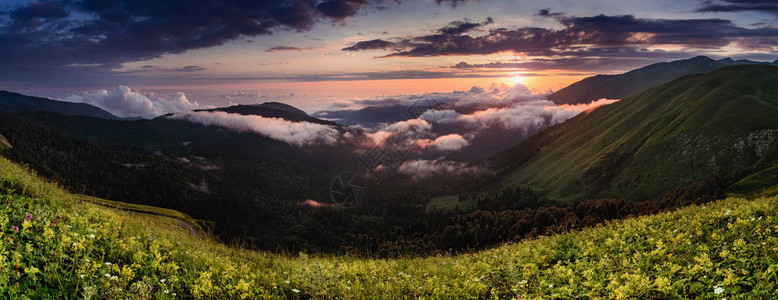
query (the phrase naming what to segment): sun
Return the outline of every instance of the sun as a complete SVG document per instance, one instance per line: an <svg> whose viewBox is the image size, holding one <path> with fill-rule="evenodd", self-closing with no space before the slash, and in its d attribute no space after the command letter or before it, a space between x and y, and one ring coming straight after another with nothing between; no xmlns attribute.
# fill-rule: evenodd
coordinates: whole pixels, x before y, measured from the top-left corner
<svg viewBox="0 0 778 300"><path fill-rule="evenodd" d="M525 80L525 78L521 76L517 75L514 76L507 79L514 85L519 84L523 84Z"/></svg>

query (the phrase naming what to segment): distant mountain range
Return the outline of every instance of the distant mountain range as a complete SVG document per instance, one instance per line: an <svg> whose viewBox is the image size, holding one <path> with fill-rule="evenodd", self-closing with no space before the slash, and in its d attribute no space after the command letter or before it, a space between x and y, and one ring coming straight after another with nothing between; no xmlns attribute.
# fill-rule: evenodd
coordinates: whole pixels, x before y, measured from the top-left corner
<svg viewBox="0 0 778 300"><path fill-rule="evenodd" d="M43 98L24 95L3 90L0 93L0 112L12 113L31 112L49 112L71 116L83 116L114 120L120 118L100 108L84 103L74 103L54 100Z"/></svg>
<svg viewBox="0 0 778 300"><path fill-rule="evenodd" d="M693 58L649 65L626 73L615 75L598 75L586 78L549 95L548 98L558 104L569 104L586 103L603 98L620 99L647 89L670 81L683 75L708 73L721 68L734 65L765 64L772 65L778 65L778 60L771 62L761 62L746 60L735 60L728 58L717 60L704 56L698 56Z"/></svg>
<svg viewBox="0 0 778 300"><path fill-rule="evenodd" d="M544 131L490 160L491 165L502 170L505 174L493 188L528 186L546 194L553 199L570 202L591 198L623 198L637 201L659 196L664 192L684 186L716 173L732 183L748 174L770 167L778 158L778 67L763 65L743 65L726 67L707 74L687 75L576 117ZM696 58L690 61L708 61L704 58Z"/></svg>

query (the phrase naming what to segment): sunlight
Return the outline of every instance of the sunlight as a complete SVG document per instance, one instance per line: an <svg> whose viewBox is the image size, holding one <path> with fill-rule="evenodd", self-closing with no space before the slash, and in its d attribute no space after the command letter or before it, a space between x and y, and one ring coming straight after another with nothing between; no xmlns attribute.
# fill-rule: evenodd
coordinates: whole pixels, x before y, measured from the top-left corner
<svg viewBox="0 0 778 300"><path fill-rule="evenodd" d="M515 85L518 84L523 84L526 78L518 75L508 78L511 84Z"/></svg>

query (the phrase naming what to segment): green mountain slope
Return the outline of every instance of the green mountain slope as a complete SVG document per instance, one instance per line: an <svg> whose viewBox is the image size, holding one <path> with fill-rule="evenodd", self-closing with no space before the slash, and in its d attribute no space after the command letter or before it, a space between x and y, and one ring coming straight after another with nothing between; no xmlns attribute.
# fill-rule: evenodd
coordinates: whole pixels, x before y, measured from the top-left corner
<svg viewBox="0 0 778 300"><path fill-rule="evenodd" d="M621 101L578 116L564 123L551 128L494 158L491 163L507 173L497 184L502 187L527 185L546 194L553 199L572 202L586 198L624 198L632 200L644 200L716 173L729 179L737 179L743 175L769 166L778 156L778 84L778 67L749 65L728 67L705 75L689 75L629 97Z"/></svg>
<svg viewBox="0 0 778 300"><path fill-rule="evenodd" d="M647 89L670 81L684 75L708 73L726 66L753 64L767 64L778 65L778 60L772 63L743 60L733 60L728 58L719 60L714 60L704 56L700 56L689 59L654 64L618 75L599 75L586 78L549 95L548 98L558 104L569 104L584 103L603 98L620 99Z"/></svg>
<svg viewBox="0 0 778 300"><path fill-rule="evenodd" d="M208 299L271 299L348 298L371 299L425 298L549 298L560 299L583 298L747 298L764 299L778 297L778 197L753 200L732 199L682 209L675 212L609 223L604 226L499 247L492 250L455 255L377 259L342 256L290 256L230 248L202 235L194 235L171 217L129 212L86 202L30 174L27 170L0 157L0 238L0 298L168 299L183 298Z"/></svg>
<svg viewBox="0 0 778 300"><path fill-rule="evenodd" d="M119 118L100 108L84 103L73 103L53 100L44 98L29 96L2 90L0 90L0 112L10 113L33 112L51 112L64 115L73 116L84 116L105 119L119 119Z"/></svg>

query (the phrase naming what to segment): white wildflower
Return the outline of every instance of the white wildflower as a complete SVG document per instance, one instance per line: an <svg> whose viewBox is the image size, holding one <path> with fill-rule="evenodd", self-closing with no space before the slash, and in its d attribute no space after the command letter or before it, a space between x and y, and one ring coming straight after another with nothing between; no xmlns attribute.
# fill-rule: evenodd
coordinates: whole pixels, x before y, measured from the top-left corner
<svg viewBox="0 0 778 300"><path fill-rule="evenodd" d="M723 293L724 292L724 288L718 286L714 286L714 294L718 295Z"/></svg>

